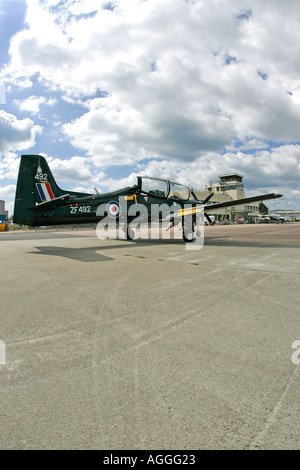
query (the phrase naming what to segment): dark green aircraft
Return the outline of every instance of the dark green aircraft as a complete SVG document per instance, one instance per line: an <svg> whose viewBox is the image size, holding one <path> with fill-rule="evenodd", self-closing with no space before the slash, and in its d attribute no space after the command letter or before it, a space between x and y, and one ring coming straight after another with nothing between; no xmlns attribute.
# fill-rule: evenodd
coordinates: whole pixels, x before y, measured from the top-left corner
<svg viewBox="0 0 300 470"><path fill-rule="evenodd" d="M62 190L56 183L45 158L39 155L22 155L20 165L16 191L14 213L14 223L31 226L44 226L68 224L97 224L101 221L113 219L125 234L124 238L130 239L134 238L131 228L131 222L137 217L137 213L142 214L141 220L150 224L153 220L167 220L171 226L181 224L184 241L194 241L197 233L197 218L199 213L205 214L206 218L210 221L208 213L217 209L240 204L247 204L252 202L278 198L283 195L273 193L221 203L207 204L213 195L213 191L204 201L199 200L191 189L181 184L162 179L138 176L136 185L105 194L91 194ZM162 207L170 210L166 212Z"/></svg>

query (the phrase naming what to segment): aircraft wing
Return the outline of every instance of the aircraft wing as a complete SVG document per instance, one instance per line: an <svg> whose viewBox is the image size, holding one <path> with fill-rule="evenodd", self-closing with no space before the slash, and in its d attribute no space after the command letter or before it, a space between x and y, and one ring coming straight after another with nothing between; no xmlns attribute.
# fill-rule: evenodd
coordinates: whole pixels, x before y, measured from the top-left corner
<svg viewBox="0 0 300 470"><path fill-rule="evenodd" d="M240 199L229 201L228 201L221 203L213 203L208 205L204 205L204 211L206 212L213 211L216 209L227 207L235 206L237 205L246 204L254 202L279 198L284 196L280 194L270 193L264 195L256 196Z"/></svg>

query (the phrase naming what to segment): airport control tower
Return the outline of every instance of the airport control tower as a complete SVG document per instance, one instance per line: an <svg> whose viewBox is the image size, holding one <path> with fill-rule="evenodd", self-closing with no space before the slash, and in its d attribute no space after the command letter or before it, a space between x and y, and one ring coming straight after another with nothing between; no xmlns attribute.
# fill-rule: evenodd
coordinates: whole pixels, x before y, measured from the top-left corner
<svg viewBox="0 0 300 470"><path fill-rule="evenodd" d="M219 176L220 185L222 191L227 193L234 199L244 198L245 196L243 180L243 176L236 174L231 174L227 175L223 175Z"/></svg>
<svg viewBox="0 0 300 470"><path fill-rule="evenodd" d="M209 191L213 191L217 194L225 194L229 195L233 199L245 198L245 196L243 180L243 176L236 174L228 174L219 176L219 183L205 184L205 189Z"/></svg>
<svg viewBox="0 0 300 470"><path fill-rule="evenodd" d="M211 200L212 203L216 202L217 203L225 202L232 200L242 199L246 197L243 182L243 176L236 173L229 174L224 174L219 176L219 181L215 183L210 183L205 185L205 191L198 193L198 197L204 199L211 192L215 193ZM232 221L239 219L255 217L259 215L259 202L249 205L244 204L239 206L232 204L234 206L223 209L217 209L214 215L217 222L224 219L224 217Z"/></svg>

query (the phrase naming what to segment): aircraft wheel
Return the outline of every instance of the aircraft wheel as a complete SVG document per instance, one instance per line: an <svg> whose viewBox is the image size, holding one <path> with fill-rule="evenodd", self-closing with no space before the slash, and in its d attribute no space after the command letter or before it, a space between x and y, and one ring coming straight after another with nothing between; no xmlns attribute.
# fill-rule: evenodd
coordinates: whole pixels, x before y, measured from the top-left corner
<svg viewBox="0 0 300 470"><path fill-rule="evenodd" d="M183 235L183 239L186 243L190 243L195 241L195 236L194 232L184 232Z"/></svg>
<svg viewBox="0 0 300 470"><path fill-rule="evenodd" d="M130 226L131 225L127 224L126 231L126 239L129 240L133 240L135 236L135 232L133 230Z"/></svg>

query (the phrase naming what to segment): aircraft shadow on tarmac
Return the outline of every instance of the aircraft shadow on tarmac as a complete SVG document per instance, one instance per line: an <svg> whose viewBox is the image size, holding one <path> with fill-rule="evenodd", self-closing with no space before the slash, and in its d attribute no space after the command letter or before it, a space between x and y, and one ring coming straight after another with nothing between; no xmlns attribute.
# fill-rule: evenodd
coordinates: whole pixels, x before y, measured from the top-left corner
<svg viewBox="0 0 300 470"><path fill-rule="evenodd" d="M93 262L111 261L115 259L97 252L102 251L114 250L120 248L124 248L125 244L123 243L118 245L97 246L80 248L76 248L53 246L36 246L35 248L40 251L31 252L29 253L36 255L57 256L75 260L88 263ZM137 246L143 244L159 244L168 242L174 244L178 244L178 240L141 240L137 241L126 241L125 243L130 244L130 247ZM183 241L180 241L181 246Z"/></svg>
<svg viewBox="0 0 300 470"><path fill-rule="evenodd" d="M75 260L88 263L92 262L111 261L115 259L97 252L101 251L105 251L112 250L125 247L125 243L130 245L130 247L137 246L145 244L150 245L165 243L170 244L178 244L183 245L183 241L173 240L140 240L136 241L132 240L133 241L123 241L125 242L117 245L96 246L80 248L81 247L76 248L53 246L38 246L34 247L39 251L30 252L30 254L39 255L53 256L57 256Z"/></svg>
<svg viewBox="0 0 300 470"><path fill-rule="evenodd" d="M57 256L88 263L93 262L113 261L115 259L113 258L98 252L113 250L120 248L124 248L125 244L129 243L131 247L142 245L146 246L162 244L169 245L185 245L182 240L138 240L136 241L124 242L124 244L112 245L101 245L90 247L76 248L53 246L40 246L34 247L40 251L30 253L36 255ZM300 243L279 243L275 241L263 241L233 240L227 236L219 237L205 237L204 242L204 246L253 247L259 247L263 248L268 247L279 247L300 248Z"/></svg>
<svg viewBox="0 0 300 470"><path fill-rule="evenodd" d="M40 246L35 248L40 251L36 252L31 252L31 254L38 255L57 256L75 260L83 262L97 262L110 261L115 259L101 254L98 251L110 249L115 249L121 246L113 246L107 247L99 246L80 248L59 247L55 246Z"/></svg>

